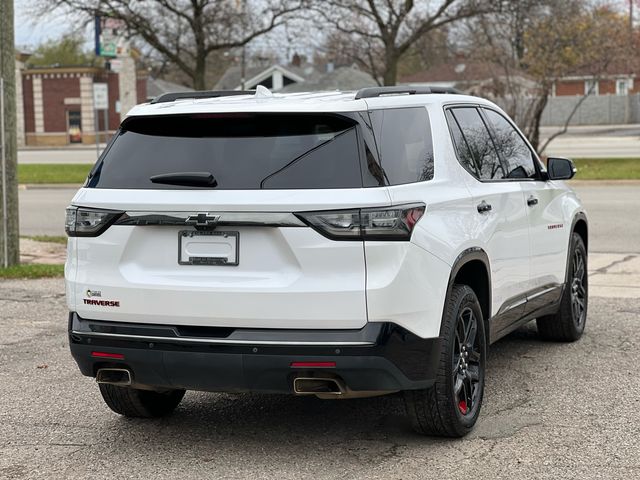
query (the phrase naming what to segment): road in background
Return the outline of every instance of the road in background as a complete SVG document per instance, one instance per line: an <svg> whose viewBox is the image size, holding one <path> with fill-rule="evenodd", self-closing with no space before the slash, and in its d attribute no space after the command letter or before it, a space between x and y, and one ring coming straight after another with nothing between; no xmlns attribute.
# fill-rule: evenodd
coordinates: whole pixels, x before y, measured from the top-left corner
<svg viewBox="0 0 640 480"><path fill-rule="evenodd" d="M65 208L69 205L78 188L31 188L19 190L19 209L20 235L24 236L41 235L53 235L55 236L64 235Z"/></svg>
<svg viewBox="0 0 640 480"><path fill-rule="evenodd" d="M588 210L590 225L590 251L615 253L640 252L640 223L639 219L640 205L640 183L626 184L618 184L602 182L579 182L572 184ZM35 188L20 191L20 221L21 235L64 235L64 210L76 192L76 189L61 188L46 189Z"/></svg>
<svg viewBox="0 0 640 480"><path fill-rule="evenodd" d="M589 252L632 253L640 253L640 182L635 182L628 184L620 184L594 181L590 182L580 182L570 183L581 199L586 208L589 221Z"/></svg>
<svg viewBox="0 0 640 480"><path fill-rule="evenodd" d="M627 125L625 126L591 126L571 127L567 133L557 137L549 145L545 151L545 155L574 158L640 158L640 125ZM551 135L560 129L553 127L544 127L541 131L542 140L541 144Z"/></svg>
<svg viewBox="0 0 640 480"><path fill-rule="evenodd" d="M79 147L51 148L52 149L38 148L28 148L18 150L18 164L82 164L86 163L91 164L95 163L97 157L95 145L91 148L83 146ZM101 153L104 147L104 143L100 148Z"/></svg>
<svg viewBox="0 0 640 480"><path fill-rule="evenodd" d="M549 146L545 154L549 156L563 156L573 158L619 158L640 157L640 125L621 125L619 126L588 126L570 127L567 133L555 139ZM26 148L18 151L18 163L22 164L37 163L88 163L92 164L97 160L95 147L83 146L47 149L39 148ZM560 129L556 127L542 127L541 132L542 141ZM101 144L101 151L105 147Z"/></svg>

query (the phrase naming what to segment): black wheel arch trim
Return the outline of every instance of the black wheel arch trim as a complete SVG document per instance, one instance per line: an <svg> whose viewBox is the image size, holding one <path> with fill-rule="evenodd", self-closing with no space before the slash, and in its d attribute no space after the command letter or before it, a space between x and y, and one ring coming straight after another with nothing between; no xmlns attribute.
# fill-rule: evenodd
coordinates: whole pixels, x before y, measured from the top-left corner
<svg viewBox="0 0 640 480"><path fill-rule="evenodd" d="M464 266L472 261L481 261L485 268L488 282L487 289L487 298L486 313L482 307L482 301L480 301L481 305L481 310L483 314L483 320L485 328L485 338L489 339L489 329L490 327L489 320L491 316L492 300L492 289L491 272L489 258L485 251L480 247L472 247L464 250L457 256L453 263L447 287L446 298L449 298L457 275ZM443 319L445 313L443 308ZM442 336L442 332L440 332L440 337ZM441 321L441 329L443 322Z"/></svg>

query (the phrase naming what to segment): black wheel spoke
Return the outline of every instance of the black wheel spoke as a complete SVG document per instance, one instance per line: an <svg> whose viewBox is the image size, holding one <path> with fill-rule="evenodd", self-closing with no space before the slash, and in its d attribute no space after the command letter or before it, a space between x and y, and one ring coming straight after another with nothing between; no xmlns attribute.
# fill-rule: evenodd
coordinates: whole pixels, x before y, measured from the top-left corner
<svg viewBox="0 0 640 480"><path fill-rule="evenodd" d="M467 331L464 343L468 347L474 345L476 337L477 331L477 323L472 312L471 317L469 323L469 327Z"/></svg>
<svg viewBox="0 0 640 480"><path fill-rule="evenodd" d="M458 374L457 376L456 374L456 380L454 385L454 389L455 397L456 399L460 400L460 394L463 387L463 381L462 376Z"/></svg>
<svg viewBox="0 0 640 480"><path fill-rule="evenodd" d="M467 370L468 376L471 382L478 382L479 380L479 366L469 366Z"/></svg>
<svg viewBox="0 0 640 480"><path fill-rule="evenodd" d="M480 362L480 360L481 356L479 352L475 350L469 352L469 356L468 359L469 363L474 363L476 364Z"/></svg>
<svg viewBox="0 0 640 480"><path fill-rule="evenodd" d="M466 306L459 311L455 328L455 338L453 349L452 368L454 397L457 408L462 415L468 415L473 411L477 401L476 391L481 380L481 363L482 359L478 331L478 319L472 307Z"/></svg>
<svg viewBox="0 0 640 480"><path fill-rule="evenodd" d="M580 284L578 287L578 293L581 299L584 299L586 296L586 292L585 288L583 284Z"/></svg>
<svg viewBox="0 0 640 480"><path fill-rule="evenodd" d="M581 251L576 249L573 254L573 260L572 264L573 270L573 277L571 283L571 300L571 307L573 319L576 325L581 325L584 320L584 316L586 309L586 298L587 294L585 285L586 267L585 259Z"/></svg>

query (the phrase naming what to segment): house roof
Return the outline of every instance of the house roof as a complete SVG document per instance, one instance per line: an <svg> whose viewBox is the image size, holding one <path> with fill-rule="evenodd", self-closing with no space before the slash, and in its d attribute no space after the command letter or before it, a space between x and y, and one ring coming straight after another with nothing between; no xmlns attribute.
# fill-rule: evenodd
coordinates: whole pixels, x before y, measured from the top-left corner
<svg viewBox="0 0 640 480"><path fill-rule="evenodd" d="M147 80L147 98L154 98L162 94L172 92L185 92L194 91L194 89L188 87L164 80L156 78L148 77Z"/></svg>
<svg viewBox="0 0 640 480"><path fill-rule="evenodd" d="M594 64L582 67L562 78L568 79L591 78L595 75L598 75L606 77L629 76L640 75L640 55L635 55L637 56L625 59L619 59L612 61L605 65L599 64Z"/></svg>
<svg viewBox="0 0 640 480"><path fill-rule="evenodd" d="M268 67L247 67L245 71L245 84L258 83L272 74L274 70L278 70L288 77L300 83L315 73L315 68L311 65L305 65L300 67L290 66L285 67L281 65L276 64ZM241 80L241 66L235 65L228 68L216 84L213 90L232 90L240 88Z"/></svg>
<svg viewBox="0 0 640 480"><path fill-rule="evenodd" d="M280 91L284 93L293 92L339 90L355 90L366 87L377 86L375 79L367 73L353 67L340 67L332 71L307 80L303 83L290 84Z"/></svg>
<svg viewBox="0 0 640 480"><path fill-rule="evenodd" d="M482 81L499 76L503 76L504 69L500 65L489 62L469 62L463 60L440 65L424 71L402 77L399 79L399 83L409 84L424 83L440 83L452 86L456 84ZM521 71L511 72L511 76L516 76L527 78L527 75Z"/></svg>

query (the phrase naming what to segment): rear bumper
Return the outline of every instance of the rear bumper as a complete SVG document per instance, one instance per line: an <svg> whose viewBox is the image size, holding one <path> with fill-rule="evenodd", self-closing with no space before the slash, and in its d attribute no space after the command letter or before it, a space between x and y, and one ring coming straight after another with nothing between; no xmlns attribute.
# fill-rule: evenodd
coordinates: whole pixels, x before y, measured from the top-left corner
<svg viewBox="0 0 640 480"><path fill-rule="evenodd" d="M328 376L340 378L352 391L393 391L426 388L433 383L440 353L440 338L422 339L393 323L369 323L360 330L312 330L238 329L137 324L88 320L80 318L76 313L69 313L69 340L71 352L83 375L94 377L98 369L108 367L127 368L131 372L134 385L193 390L227 392L243 392L293 393L293 379L297 376ZM292 367L293 362L333 362L335 366L322 368ZM118 354L124 357L118 359L93 356L95 352Z"/></svg>

